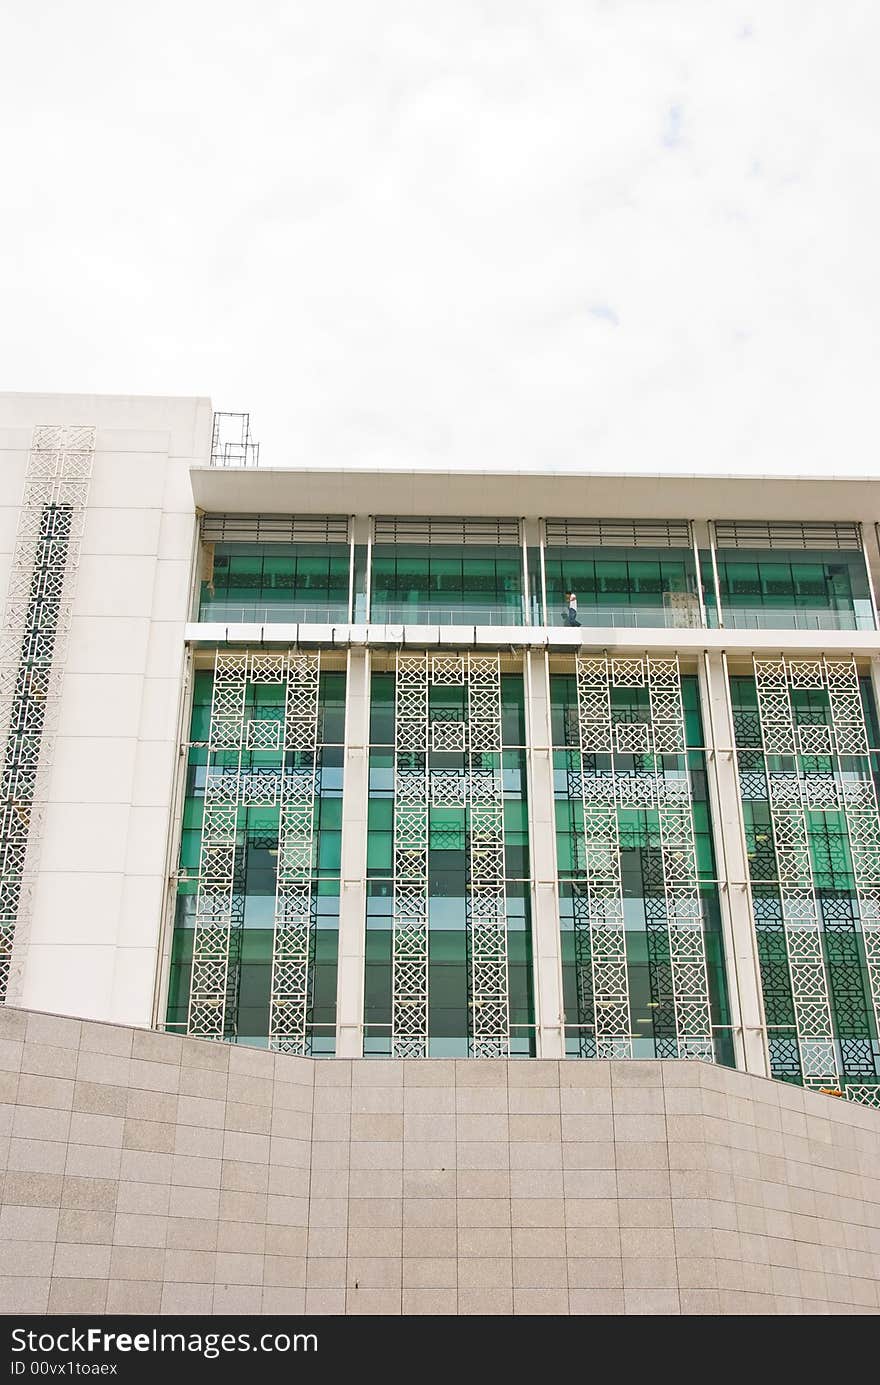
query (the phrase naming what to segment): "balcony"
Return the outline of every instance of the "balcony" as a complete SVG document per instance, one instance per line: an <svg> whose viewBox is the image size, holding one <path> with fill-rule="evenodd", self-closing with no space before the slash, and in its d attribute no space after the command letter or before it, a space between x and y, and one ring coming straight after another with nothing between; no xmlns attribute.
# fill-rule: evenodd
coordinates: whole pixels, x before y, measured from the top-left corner
<svg viewBox="0 0 880 1385"><path fill-rule="evenodd" d="M321 601L313 602L297 601L249 602L214 600L203 598L200 604L199 620L206 623L231 624L305 623L322 624L345 623L349 618L348 601Z"/></svg>
<svg viewBox="0 0 880 1385"><path fill-rule="evenodd" d="M703 624L696 598L689 599L680 605L591 605L579 604L577 618L580 626L604 628L698 628ZM562 619L562 611L556 613L551 609L551 619L546 623L551 626L566 626L568 622Z"/></svg>
<svg viewBox="0 0 880 1385"><path fill-rule="evenodd" d="M570 631L567 603L570 589L579 595L577 625L587 630L674 632L707 628L747 632L845 635L876 630L873 602L864 556L860 550L717 550L717 565L709 553L679 549L546 548L543 568L539 549L487 543L352 543L346 516L233 515L204 519L199 621L215 624L420 627Z"/></svg>
<svg viewBox="0 0 880 1385"><path fill-rule="evenodd" d="M717 550L718 594L724 627L747 630L851 631L875 629L874 609L865 557L854 534L847 540L853 547L840 549L792 548ZM710 605L709 618L713 627L719 623L714 610L715 602L704 557L703 572Z"/></svg>
<svg viewBox="0 0 880 1385"><path fill-rule="evenodd" d="M393 603L375 600L372 604L370 623L396 625L443 625L522 626L526 624L521 604L511 605L498 604L458 603L445 605L430 603ZM540 617L536 615L536 623L540 623Z"/></svg>
<svg viewBox="0 0 880 1385"><path fill-rule="evenodd" d="M724 627L730 629L826 631L873 630L875 626L873 615L870 610L860 609L839 610L798 607L780 608L737 608L726 605L723 610ZM713 611L710 615L710 624L717 628L718 622Z"/></svg>

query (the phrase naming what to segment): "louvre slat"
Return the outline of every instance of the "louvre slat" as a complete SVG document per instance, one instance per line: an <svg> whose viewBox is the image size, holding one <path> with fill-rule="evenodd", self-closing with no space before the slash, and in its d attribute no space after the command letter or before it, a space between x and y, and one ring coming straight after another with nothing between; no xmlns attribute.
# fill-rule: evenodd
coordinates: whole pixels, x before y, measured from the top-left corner
<svg viewBox="0 0 880 1385"><path fill-rule="evenodd" d="M220 514L203 516L201 523L201 537L204 542L281 543L299 542L306 543L347 543L349 538L349 524L347 516L305 515Z"/></svg>
<svg viewBox="0 0 880 1385"><path fill-rule="evenodd" d="M755 548L816 550L827 549L859 551L861 546L858 524L850 522L774 522L752 521L715 521L716 545L720 548Z"/></svg>
<svg viewBox="0 0 880 1385"><path fill-rule="evenodd" d="M691 547L689 523L685 520L594 519L547 519L546 524L546 537L548 546L619 547Z"/></svg>
<svg viewBox="0 0 880 1385"><path fill-rule="evenodd" d="M379 516L374 520L374 539L377 544L480 545L518 545L520 541L519 522L514 518L399 517Z"/></svg>

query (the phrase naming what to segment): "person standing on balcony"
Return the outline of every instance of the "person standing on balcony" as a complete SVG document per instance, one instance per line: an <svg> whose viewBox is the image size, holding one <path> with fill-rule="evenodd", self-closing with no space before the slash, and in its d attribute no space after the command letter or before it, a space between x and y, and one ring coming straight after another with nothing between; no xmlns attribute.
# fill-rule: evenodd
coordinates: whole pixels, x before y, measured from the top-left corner
<svg viewBox="0 0 880 1385"><path fill-rule="evenodd" d="M567 618L569 627L579 627L580 623L577 617L578 613L577 598L575 591L566 592L567 610Z"/></svg>

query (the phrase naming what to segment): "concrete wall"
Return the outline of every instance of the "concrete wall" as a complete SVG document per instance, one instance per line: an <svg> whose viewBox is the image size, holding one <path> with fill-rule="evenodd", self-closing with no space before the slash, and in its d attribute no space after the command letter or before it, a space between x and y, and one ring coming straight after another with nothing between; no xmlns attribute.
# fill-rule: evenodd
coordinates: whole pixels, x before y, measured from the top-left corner
<svg viewBox="0 0 880 1385"><path fill-rule="evenodd" d="M45 815L23 983L15 1002L48 1010L144 1025L151 1023L158 938L164 896L169 810L175 767L195 520L188 469L210 455L211 408L208 400L0 394L0 602L5 596L32 430L37 424L97 424L97 442L78 571L48 801Z"/></svg>
<svg viewBox="0 0 880 1385"><path fill-rule="evenodd" d="M714 1066L676 1062L305 1060L128 1028L0 1009L0 1163L2 1178L0 1308L3 1312L576 1314L879 1313L880 1302L880 1112Z"/></svg>

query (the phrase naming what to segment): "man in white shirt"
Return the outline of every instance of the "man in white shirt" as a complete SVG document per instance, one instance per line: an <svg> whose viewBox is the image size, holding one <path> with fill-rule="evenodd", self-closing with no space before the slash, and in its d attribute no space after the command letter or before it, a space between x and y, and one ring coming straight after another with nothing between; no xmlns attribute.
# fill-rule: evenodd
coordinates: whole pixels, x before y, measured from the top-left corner
<svg viewBox="0 0 880 1385"><path fill-rule="evenodd" d="M580 623L577 617L578 612L577 605L577 597L574 591L566 593L567 605L568 623L570 627L579 627Z"/></svg>

